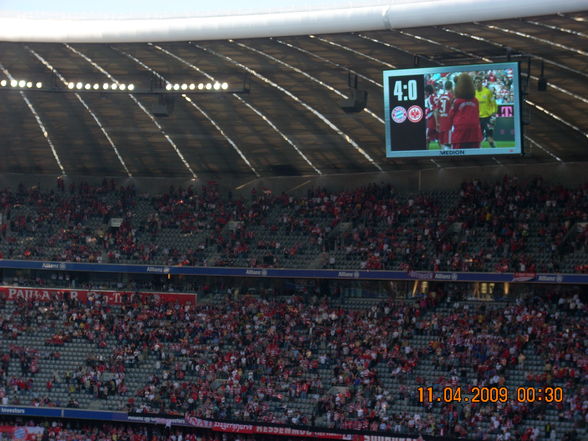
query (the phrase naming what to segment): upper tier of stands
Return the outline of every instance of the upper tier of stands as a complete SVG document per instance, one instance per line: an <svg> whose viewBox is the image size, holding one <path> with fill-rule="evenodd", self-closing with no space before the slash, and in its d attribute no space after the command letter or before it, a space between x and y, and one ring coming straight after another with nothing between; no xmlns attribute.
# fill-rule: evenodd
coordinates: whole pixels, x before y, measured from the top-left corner
<svg viewBox="0 0 588 441"><path fill-rule="evenodd" d="M221 196L215 184L204 185L198 191L191 188L171 188L167 193L157 196L138 194L133 187L117 187L111 180L96 186L84 184L65 186L61 180L54 190L21 187L15 191L0 191L0 257L7 259L27 259L61 261L144 263L172 265L350 269L399 269L508 272L588 272L588 186L569 188L547 184L538 178L524 184L516 178L506 177L497 183L465 182L458 191L409 195L396 193L392 187L373 185L349 191L333 193L323 189L312 190L304 197L253 190L247 200ZM120 218L120 226L111 226L112 218Z"/></svg>

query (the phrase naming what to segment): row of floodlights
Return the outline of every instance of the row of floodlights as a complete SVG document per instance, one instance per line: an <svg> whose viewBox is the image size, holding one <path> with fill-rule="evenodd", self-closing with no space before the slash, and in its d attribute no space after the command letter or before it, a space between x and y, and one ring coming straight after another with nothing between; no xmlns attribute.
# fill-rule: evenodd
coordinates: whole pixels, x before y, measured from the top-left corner
<svg viewBox="0 0 588 441"><path fill-rule="evenodd" d="M102 85L95 83L69 82L66 87L71 90L110 90L133 91L135 88L134 84L114 83L103 83ZM226 82L216 82L212 83L188 83L176 84L168 83L165 88L168 91L176 91L180 90L184 91L189 90L213 90L217 91L222 90L227 90L230 85ZM4 79L0 81L0 87L31 88L35 87L39 89L43 87L42 82L33 83L32 81L22 80L9 80Z"/></svg>
<svg viewBox="0 0 588 441"><path fill-rule="evenodd" d="M168 83L166 86L166 90L170 91L173 90L175 91L180 90L196 90L194 89L203 90L216 90L214 91L222 90L226 90L230 87L227 82L215 82L213 83L197 83L199 84L192 83L188 84L184 83L180 84L176 83L174 84Z"/></svg>
<svg viewBox="0 0 588 441"><path fill-rule="evenodd" d="M68 89L73 90L100 90L98 89L107 90L119 90L124 91L126 90L133 91L135 88L134 84L114 83L105 83L101 85L97 83L92 84L79 82L75 83L70 81L67 85Z"/></svg>
<svg viewBox="0 0 588 441"><path fill-rule="evenodd" d="M9 86L15 88L31 88L35 87L39 89L43 87L43 86L42 82L38 82L34 83L32 81L22 80L14 80L14 79L9 81L5 79L1 79L3 80L0 80L0 87L7 87Z"/></svg>

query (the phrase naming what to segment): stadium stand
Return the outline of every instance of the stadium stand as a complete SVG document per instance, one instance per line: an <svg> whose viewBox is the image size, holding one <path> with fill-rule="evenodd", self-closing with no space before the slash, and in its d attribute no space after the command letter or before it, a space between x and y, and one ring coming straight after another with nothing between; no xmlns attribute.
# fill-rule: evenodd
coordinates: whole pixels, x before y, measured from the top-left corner
<svg viewBox="0 0 588 441"><path fill-rule="evenodd" d="M199 306L145 302L136 296L121 306L110 306L96 294L85 304L73 299L5 302L2 307L2 399L4 404L78 407L189 415L206 418L417 434L499 440L508 439L539 439L545 424L584 436L587 412L586 385L588 362L586 355L587 308L574 288L559 294L549 291L508 303L484 303L462 300L464 288L452 287L450 291L403 302L388 301L340 305L326 299L289 297L265 300L246 296L234 301L221 295ZM419 402L418 388L430 385L438 392L445 387L507 387L512 397L505 403L455 403ZM513 397L519 387L560 387L564 397L557 403L519 402Z"/></svg>
<svg viewBox="0 0 588 441"><path fill-rule="evenodd" d="M110 180L98 186L83 184L57 190L26 189L22 186L15 192L4 190L0 196L2 210L8 222L3 224L0 236L0 251L4 258L102 263L115 262L199 266L368 269L395 269L512 272L588 272L587 186L572 188L545 183L539 178L524 183L515 177L505 177L499 183L489 184L476 180L462 183L460 191L409 195L397 193L391 186L373 185L346 192L310 191L303 197L285 194L274 195L268 190L253 191L249 199L222 198L214 183L198 189L174 188L159 196L137 195L133 187L118 187Z"/></svg>

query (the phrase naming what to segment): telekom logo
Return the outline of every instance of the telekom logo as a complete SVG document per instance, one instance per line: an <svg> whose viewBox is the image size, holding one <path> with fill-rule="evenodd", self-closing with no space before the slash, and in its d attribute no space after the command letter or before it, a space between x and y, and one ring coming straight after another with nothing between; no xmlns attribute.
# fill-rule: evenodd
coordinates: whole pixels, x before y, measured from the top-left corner
<svg viewBox="0 0 588 441"><path fill-rule="evenodd" d="M500 116L503 117L513 117L513 106L502 106Z"/></svg>

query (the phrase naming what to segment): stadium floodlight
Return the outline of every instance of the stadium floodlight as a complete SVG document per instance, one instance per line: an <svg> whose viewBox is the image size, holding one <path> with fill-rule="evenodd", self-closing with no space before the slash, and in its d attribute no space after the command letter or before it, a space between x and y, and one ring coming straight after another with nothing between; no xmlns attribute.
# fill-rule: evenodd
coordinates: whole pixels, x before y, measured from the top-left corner
<svg viewBox="0 0 588 441"><path fill-rule="evenodd" d="M15 88L45 90L63 92L67 89L69 91L95 92L102 91L126 91L141 94L150 94L161 93L163 87L170 92L212 92L227 91L229 88L229 83L212 80L206 83L202 82L198 83L193 82L179 83L172 83L166 82L156 87L152 86L150 90L142 89L133 83L120 83L115 80L111 83L96 83L77 81L67 81L62 79L63 83L60 88L51 85L47 86L44 82L22 79L15 79L5 78L0 80L0 87L13 87Z"/></svg>

